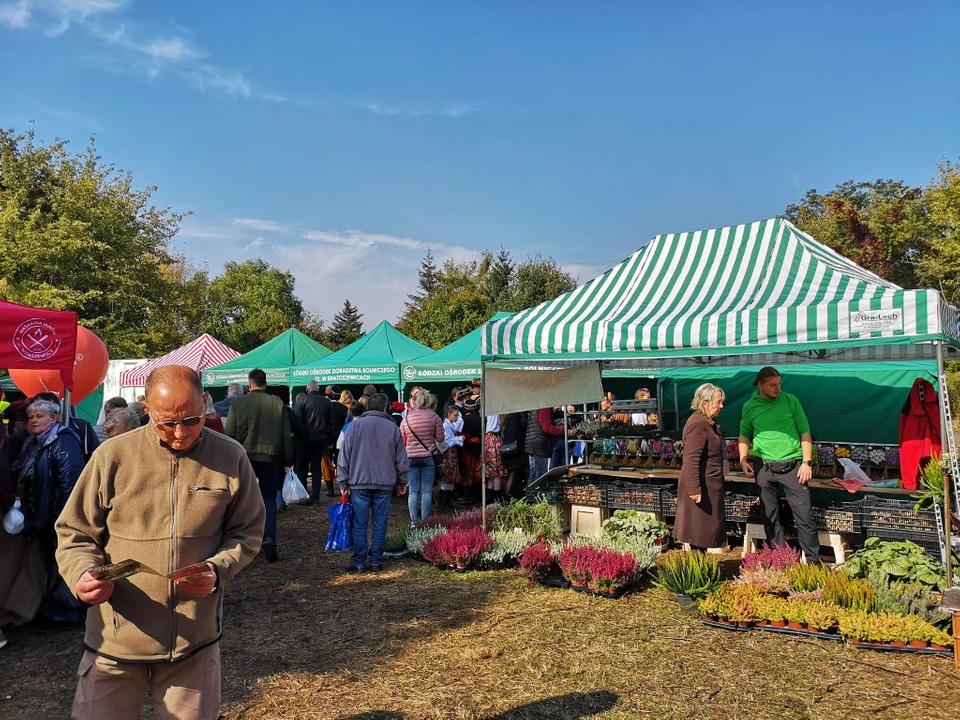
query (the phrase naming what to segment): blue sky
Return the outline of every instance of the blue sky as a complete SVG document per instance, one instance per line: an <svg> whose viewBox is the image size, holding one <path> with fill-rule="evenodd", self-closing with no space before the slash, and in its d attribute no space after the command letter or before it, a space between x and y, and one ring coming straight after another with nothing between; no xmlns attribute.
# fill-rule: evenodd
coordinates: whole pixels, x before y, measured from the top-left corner
<svg viewBox="0 0 960 720"><path fill-rule="evenodd" d="M653 3L619 0L603 1L279 3L118 0L0 0L0 125L24 129L31 119L41 139L67 138L80 150L92 132L105 159L133 172L137 185L157 185L156 202L193 213L178 236L179 246L195 261L217 273L225 260L259 256L296 274L298 292L310 309L330 319L346 296L361 307L368 325L396 317L416 281L416 268L427 244L441 257L466 258L486 248L508 247L518 259L537 252L552 255L583 282L620 260L656 234L721 226L774 216L812 187L825 190L846 179L901 178L916 185L928 181L941 157L960 156L960 2Z"/></svg>

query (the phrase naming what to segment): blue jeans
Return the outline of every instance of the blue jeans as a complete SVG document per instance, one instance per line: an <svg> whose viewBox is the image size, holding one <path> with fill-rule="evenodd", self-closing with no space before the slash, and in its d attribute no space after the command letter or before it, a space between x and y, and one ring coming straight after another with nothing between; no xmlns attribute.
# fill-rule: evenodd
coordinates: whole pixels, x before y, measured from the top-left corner
<svg viewBox="0 0 960 720"><path fill-rule="evenodd" d="M415 458L409 458L409 469L408 478L409 490L408 507L412 526L431 515L432 497L432 491L435 477L436 467L432 457L424 458Z"/></svg>
<svg viewBox="0 0 960 720"><path fill-rule="evenodd" d="M372 539L369 550L371 567L381 566L387 534L388 518L392 492L392 488L386 489L350 489L350 501L352 508L352 533L353 549L352 564L359 568L364 567L368 551L367 528L371 510L373 515Z"/></svg>
<svg viewBox="0 0 960 720"><path fill-rule="evenodd" d="M275 540L277 523L277 493L281 488L284 475L284 466L279 463L251 462L258 481L266 512L263 539L271 538Z"/></svg>
<svg viewBox="0 0 960 720"><path fill-rule="evenodd" d="M550 458L531 455L529 458L530 464L527 486L529 486L543 475L549 470L549 466Z"/></svg>

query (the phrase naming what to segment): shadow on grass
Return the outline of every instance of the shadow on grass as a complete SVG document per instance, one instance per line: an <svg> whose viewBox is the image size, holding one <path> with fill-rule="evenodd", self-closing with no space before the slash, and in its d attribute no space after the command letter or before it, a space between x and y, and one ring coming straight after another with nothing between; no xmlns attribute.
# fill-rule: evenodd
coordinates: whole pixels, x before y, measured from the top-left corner
<svg viewBox="0 0 960 720"><path fill-rule="evenodd" d="M494 716L490 716L485 720L576 720L580 718L586 718L611 709L616 705L620 695L609 691L597 691L590 693L573 693L525 704ZM404 715L390 711L372 711L347 717L341 720L405 720Z"/></svg>

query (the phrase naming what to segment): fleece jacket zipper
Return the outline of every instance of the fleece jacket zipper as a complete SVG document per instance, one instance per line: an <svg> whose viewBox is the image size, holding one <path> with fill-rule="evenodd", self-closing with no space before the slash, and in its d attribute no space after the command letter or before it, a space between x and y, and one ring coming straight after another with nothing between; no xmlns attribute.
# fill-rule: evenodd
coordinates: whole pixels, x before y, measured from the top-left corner
<svg viewBox="0 0 960 720"><path fill-rule="evenodd" d="M169 572L176 570L176 518L177 488L180 456L174 456L171 488L171 527ZM172 662L174 658L176 643L176 624L175 585L172 581L168 581L168 585L170 612L170 640L169 657Z"/></svg>

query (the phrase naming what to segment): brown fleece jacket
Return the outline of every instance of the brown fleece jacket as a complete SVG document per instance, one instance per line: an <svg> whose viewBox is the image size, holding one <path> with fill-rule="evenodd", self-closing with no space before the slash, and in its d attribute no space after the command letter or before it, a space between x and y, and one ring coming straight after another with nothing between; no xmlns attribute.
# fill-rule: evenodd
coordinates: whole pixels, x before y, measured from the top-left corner
<svg viewBox="0 0 960 720"><path fill-rule="evenodd" d="M242 445L223 435L205 429L190 450L176 452L161 443L152 428L147 426L107 441L93 454L56 524L59 544L56 556L62 578L73 592L81 575L91 568L132 558L163 574L204 560L215 564L220 582L217 591L203 599L192 599L163 577L142 573L116 581L111 599L87 611L85 646L108 659L136 662L175 661L217 641L221 633L223 586L254 558L261 544L265 513L258 483Z"/></svg>

